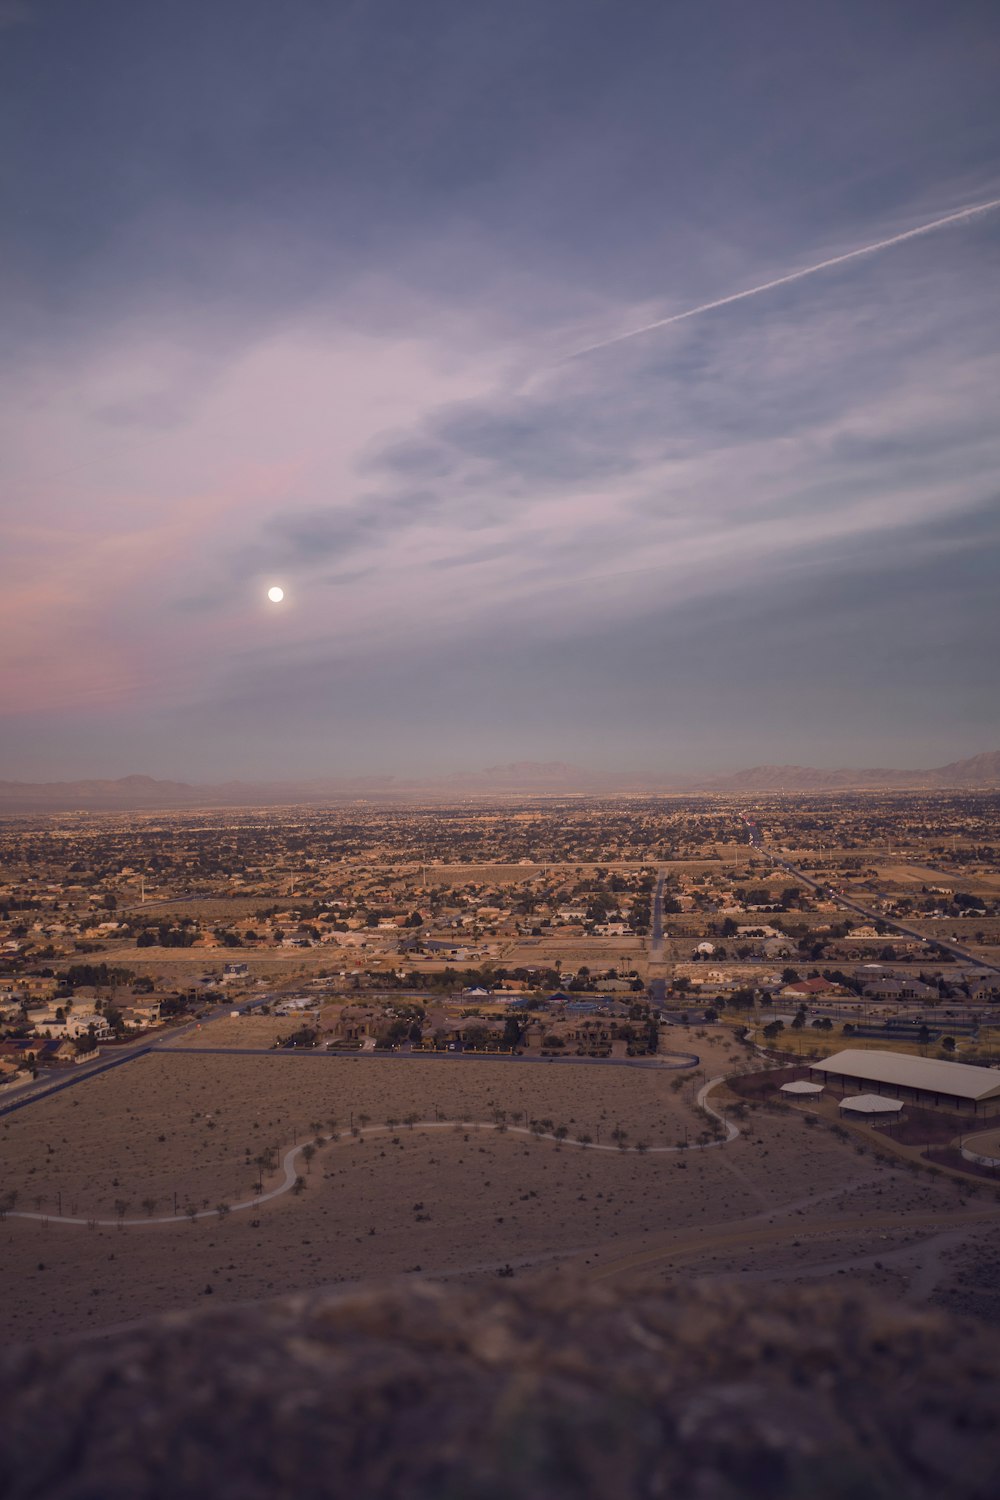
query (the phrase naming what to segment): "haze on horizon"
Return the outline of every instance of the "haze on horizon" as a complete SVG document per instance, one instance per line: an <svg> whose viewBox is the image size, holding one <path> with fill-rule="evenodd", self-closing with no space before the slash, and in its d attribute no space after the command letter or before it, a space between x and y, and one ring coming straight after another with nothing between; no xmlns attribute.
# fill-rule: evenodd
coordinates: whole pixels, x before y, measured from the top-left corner
<svg viewBox="0 0 1000 1500"><path fill-rule="evenodd" d="M452 1L275 5L266 0L144 6L120 0L0 0L0 96L8 208L2 232L3 749L0 778L39 780L138 773L196 781L382 773L424 775L522 760L564 760L595 770L727 771L760 762L928 768L1000 745L997 667L1000 433L1000 213L986 212L629 339L622 336L1000 197L1000 15L976 0L806 7L789 0L654 7L636 0L518 0L495 10Z"/></svg>

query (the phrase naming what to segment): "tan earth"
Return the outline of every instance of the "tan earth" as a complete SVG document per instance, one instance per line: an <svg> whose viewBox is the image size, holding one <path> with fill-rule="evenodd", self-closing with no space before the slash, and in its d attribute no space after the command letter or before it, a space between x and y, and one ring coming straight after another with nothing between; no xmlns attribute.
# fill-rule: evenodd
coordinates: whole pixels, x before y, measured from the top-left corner
<svg viewBox="0 0 1000 1500"><path fill-rule="evenodd" d="M947 1256L995 1229L1000 1210L989 1184L980 1190L878 1163L857 1137L844 1144L823 1127L806 1128L800 1115L747 1114L744 1135L730 1145L668 1153L591 1150L491 1128L499 1110L514 1124L543 1119L605 1144L616 1127L627 1132L626 1146L694 1144L707 1124L693 1108L698 1086L746 1061L721 1027L709 1034L677 1030L670 1039L701 1054L701 1068L680 1072L632 1067L380 1057L338 1058L317 1053L223 1054L168 1047L7 1116L0 1130L0 1162L5 1190L17 1192L16 1210L50 1215L45 1223L8 1216L1 1225L7 1334L15 1342L112 1326L211 1296L229 1302L417 1271L434 1276L492 1277L507 1265L520 1276L574 1261L590 1275L670 1274L794 1279L812 1274L857 1274L934 1292ZM145 1217L201 1209L254 1199L258 1155L335 1131L302 1169L306 1187L258 1207L186 1223L77 1227L58 1218ZM206 1044L225 1045L227 1017L198 1034ZM410 1115L431 1123L441 1114L456 1124L379 1128ZM264 1189L281 1182L281 1173L264 1171Z"/></svg>

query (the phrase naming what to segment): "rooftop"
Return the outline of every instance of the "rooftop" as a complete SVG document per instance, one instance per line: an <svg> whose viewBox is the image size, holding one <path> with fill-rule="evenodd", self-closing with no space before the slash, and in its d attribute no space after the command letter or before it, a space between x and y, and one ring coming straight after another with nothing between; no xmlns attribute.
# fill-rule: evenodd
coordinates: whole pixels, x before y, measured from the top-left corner
<svg viewBox="0 0 1000 1500"><path fill-rule="evenodd" d="M879 1050L847 1049L812 1065L813 1070L978 1101L1000 1097L1000 1072L970 1065Z"/></svg>
<svg viewBox="0 0 1000 1500"><path fill-rule="evenodd" d="M871 1094L865 1094L843 1098L838 1106L843 1110L849 1110L857 1113L876 1114L899 1113L903 1108L902 1101Z"/></svg>

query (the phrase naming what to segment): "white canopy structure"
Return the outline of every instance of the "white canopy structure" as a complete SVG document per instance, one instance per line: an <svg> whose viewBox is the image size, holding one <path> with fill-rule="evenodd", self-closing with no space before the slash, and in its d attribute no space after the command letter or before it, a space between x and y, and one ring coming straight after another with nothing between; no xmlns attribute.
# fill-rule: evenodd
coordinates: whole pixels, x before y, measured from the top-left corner
<svg viewBox="0 0 1000 1500"><path fill-rule="evenodd" d="M897 1115L903 1108L903 1102L877 1095L867 1094L847 1097L841 1100L839 1105L840 1109L848 1112L869 1115Z"/></svg>
<svg viewBox="0 0 1000 1500"><path fill-rule="evenodd" d="M814 1096L824 1093L824 1085L804 1080L797 1080L780 1085L780 1092L791 1095L802 1096Z"/></svg>

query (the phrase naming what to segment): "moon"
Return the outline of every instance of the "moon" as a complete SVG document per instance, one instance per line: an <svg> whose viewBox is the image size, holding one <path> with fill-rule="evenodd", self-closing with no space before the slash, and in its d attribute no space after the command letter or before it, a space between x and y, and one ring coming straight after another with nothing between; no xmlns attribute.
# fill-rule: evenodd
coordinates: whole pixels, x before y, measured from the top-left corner
<svg viewBox="0 0 1000 1500"><path fill-rule="evenodd" d="M284 595L284 590L279 586L276 585L269 588L267 592L268 599L274 604L282 602Z"/></svg>

